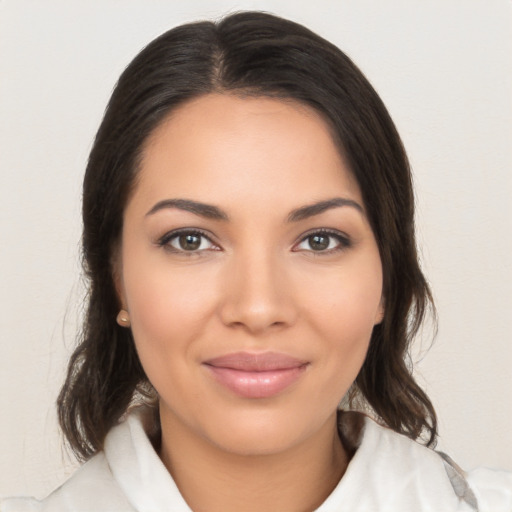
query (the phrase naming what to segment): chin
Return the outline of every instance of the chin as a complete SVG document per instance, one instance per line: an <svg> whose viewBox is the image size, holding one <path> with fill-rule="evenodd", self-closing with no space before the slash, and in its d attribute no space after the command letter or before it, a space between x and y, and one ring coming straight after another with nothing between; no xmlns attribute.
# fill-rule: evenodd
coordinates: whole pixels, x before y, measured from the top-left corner
<svg viewBox="0 0 512 512"><path fill-rule="evenodd" d="M234 417L225 416L220 430L218 424L212 425L212 429L206 432L207 439L218 448L230 453L242 456L265 456L284 452L303 442L310 437L319 427L314 418L305 418L302 413L295 414L284 411L254 410L252 411L238 411Z"/></svg>
<svg viewBox="0 0 512 512"><path fill-rule="evenodd" d="M297 439L297 433L274 428L247 431L238 429L233 429L224 436L218 436L217 439L211 439L219 449L232 454L247 457L268 456L284 452L292 448L295 444L299 443L301 439Z"/></svg>

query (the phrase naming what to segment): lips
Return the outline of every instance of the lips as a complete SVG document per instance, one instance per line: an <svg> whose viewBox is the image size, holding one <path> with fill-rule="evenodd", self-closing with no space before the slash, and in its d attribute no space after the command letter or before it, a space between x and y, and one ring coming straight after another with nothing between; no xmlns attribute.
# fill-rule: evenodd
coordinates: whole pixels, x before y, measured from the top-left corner
<svg viewBox="0 0 512 512"><path fill-rule="evenodd" d="M216 381L236 395L247 398L268 398L280 393L300 379L309 363L283 353L269 352L256 354L244 352L238 352L225 355L208 360L202 363Z"/></svg>

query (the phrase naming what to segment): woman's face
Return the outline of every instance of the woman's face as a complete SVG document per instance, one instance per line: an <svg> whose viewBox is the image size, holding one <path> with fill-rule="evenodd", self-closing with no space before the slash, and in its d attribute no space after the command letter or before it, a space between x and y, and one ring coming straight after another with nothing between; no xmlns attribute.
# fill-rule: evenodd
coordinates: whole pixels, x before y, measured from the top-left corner
<svg viewBox="0 0 512 512"><path fill-rule="evenodd" d="M377 245L365 213L359 187L332 140L327 125L314 110L291 101L210 94L183 105L155 130L146 146L137 185L125 209L117 285L124 306L128 310L137 350L148 378L158 392L164 433L167 427L208 442L224 450L244 454L273 453L289 448L333 428L337 405L355 379L363 363L374 325L383 318L382 269Z"/></svg>

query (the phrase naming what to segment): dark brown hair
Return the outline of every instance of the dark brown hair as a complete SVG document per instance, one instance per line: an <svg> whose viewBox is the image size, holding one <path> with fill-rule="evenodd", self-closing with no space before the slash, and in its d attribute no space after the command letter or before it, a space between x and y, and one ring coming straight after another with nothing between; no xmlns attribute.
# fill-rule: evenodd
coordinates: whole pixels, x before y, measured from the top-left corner
<svg viewBox="0 0 512 512"><path fill-rule="evenodd" d="M116 319L119 303L113 281L112 260L120 239L125 205L136 178L143 146L148 137L171 111L188 100L212 92L294 99L315 108L329 123L334 137L359 184L369 220L378 244L383 267L385 314L383 321L374 328L367 357L353 387L353 394L363 398L381 420L394 430L415 439L424 433L428 445L434 443L437 433L436 415L430 400L415 382L407 363L408 347L432 301L428 286L418 264L414 227L414 201L409 164L397 131L382 101L364 76L345 54L333 45L302 26L281 18L260 12L242 12L228 16L217 23L201 22L180 26L167 32L152 42L131 62L118 81L95 139L85 175L83 193L83 258L85 273L89 281L88 309L78 346L70 360L67 377L58 400L59 423L78 458L86 459L101 449L107 432L117 422L135 398L151 389L139 360L130 330L117 326Z"/></svg>

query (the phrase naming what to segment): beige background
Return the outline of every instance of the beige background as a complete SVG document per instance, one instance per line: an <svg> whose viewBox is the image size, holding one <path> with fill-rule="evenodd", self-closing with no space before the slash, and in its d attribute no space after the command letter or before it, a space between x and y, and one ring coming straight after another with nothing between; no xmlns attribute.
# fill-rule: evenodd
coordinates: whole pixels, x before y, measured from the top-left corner
<svg viewBox="0 0 512 512"><path fill-rule="evenodd" d="M383 98L399 128L413 164L418 194L418 229L424 268L432 284L439 309L440 327L437 341L429 351L428 331L415 354L421 358L417 375L432 397L440 417L441 447L465 468L483 465L512 469L512 178L512 2L505 0L345 0L285 1L43 0L0 0L0 494L44 495L62 481L74 466L62 449L56 423L54 403L73 342L81 310L82 287L79 275L80 199L81 179L90 145L111 90L122 69L146 42L176 24L240 9L263 9L300 21L343 48L366 73Z"/></svg>

